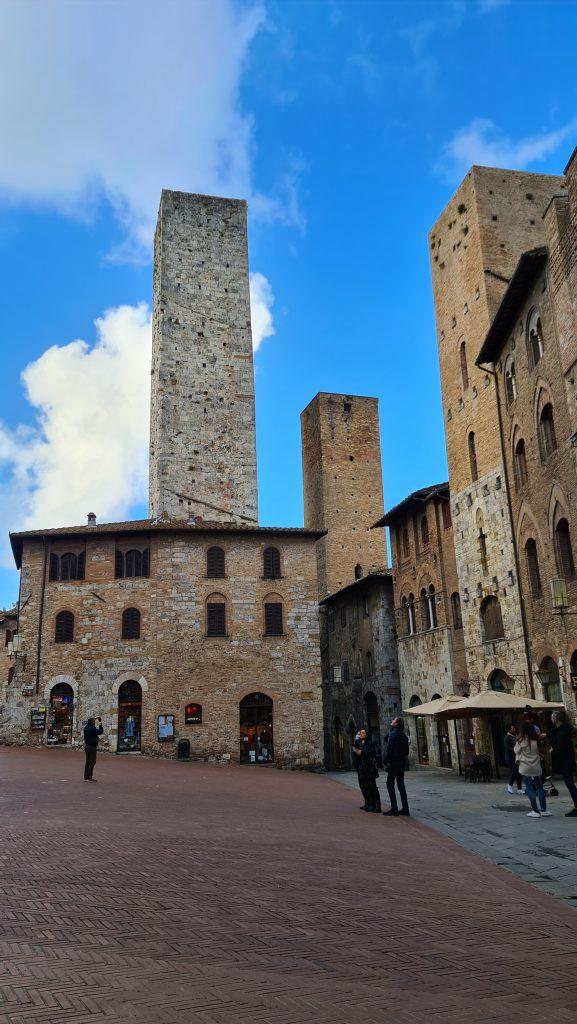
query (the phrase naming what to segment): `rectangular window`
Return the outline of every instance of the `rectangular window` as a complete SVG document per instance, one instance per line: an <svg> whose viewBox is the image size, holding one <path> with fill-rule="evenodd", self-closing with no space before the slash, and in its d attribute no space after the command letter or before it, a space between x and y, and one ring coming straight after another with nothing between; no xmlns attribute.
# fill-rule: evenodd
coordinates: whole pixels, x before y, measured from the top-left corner
<svg viewBox="0 0 577 1024"><path fill-rule="evenodd" d="M283 635L283 624L282 603L278 602L267 602L265 605L265 635L271 636L279 636Z"/></svg>
<svg viewBox="0 0 577 1024"><path fill-rule="evenodd" d="M442 506L442 512L443 526L445 530L449 529L452 525L451 514L450 506L448 502L444 502Z"/></svg>
<svg viewBox="0 0 577 1024"><path fill-rule="evenodd" d="M207 636L226 636L226 606L224 602L207 603Z"/></svg>

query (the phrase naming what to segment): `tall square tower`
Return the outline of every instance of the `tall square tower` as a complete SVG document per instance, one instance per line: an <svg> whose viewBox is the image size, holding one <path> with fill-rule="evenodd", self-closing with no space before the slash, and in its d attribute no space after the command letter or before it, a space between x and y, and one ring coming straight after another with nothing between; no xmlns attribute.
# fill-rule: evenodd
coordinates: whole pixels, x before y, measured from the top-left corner
<svg viewBox="0 0 577 1024"><path fill-rule="evenodd" d="M149 513L152 519L166 513L172 518L201 517L212 521L253 524L257 522L257 489L253 361L250 309L245 201L162 190L154 247L153 324L150 448Z"/></svg>

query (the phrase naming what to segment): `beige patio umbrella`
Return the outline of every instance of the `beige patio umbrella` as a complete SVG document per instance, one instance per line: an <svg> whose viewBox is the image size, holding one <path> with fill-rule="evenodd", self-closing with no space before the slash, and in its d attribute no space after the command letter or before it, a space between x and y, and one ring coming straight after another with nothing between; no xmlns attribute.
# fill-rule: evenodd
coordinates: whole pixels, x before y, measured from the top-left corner
<svg viewBox="0 0 577 1024"><path fill-rule="evenodd" d="M447 696L434 699L428 702L404 709L404 713L416 716L433 716L441 712L449 709L453 704L462 702L463 698L459 695L452 694Z"/></svg>
<svg viewBox="0 0 577 1024"><path fill-rule="evenodd" d="M528 706L535 710L552 710L565 707L563 702L547 702L519 696L501 691L484 690L439 709L436 713L448 718L474 717L492 713L505 713L517 710L522 710Z"/></svg>

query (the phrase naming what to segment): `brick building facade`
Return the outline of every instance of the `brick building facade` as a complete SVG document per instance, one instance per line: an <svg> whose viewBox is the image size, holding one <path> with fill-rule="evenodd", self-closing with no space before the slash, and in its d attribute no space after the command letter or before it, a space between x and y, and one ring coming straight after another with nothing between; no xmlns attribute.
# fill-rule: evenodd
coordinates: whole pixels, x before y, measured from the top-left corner
<svg viewBox="0 0 577 1024"><path fill-rule="evenodd" d="M14 657L9 646L14 636L17 632L17 626L18 618L16 609L8 609L6 610L0 610L0 686L8 684L11 680L14 673Z"/></svg>
<svg viewBox="0 0 577 1024"><path fill-rule="evenodd" d="M468 692L467 668L464 648L462 615L456 564L448 483L442 483L413 492L377 522L374 527L388 527L390 532L400 684L403 707L414 707L438 697ZM412 754L420 763L453 767L458 763L453 734L447 726L422 717L408 720L412 738Z"/></svg>

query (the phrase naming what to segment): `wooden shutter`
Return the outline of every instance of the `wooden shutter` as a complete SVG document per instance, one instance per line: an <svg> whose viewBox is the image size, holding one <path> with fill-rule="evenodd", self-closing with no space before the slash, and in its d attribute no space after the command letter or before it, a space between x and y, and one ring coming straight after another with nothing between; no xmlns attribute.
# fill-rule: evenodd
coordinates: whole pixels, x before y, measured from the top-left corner
<svg viewBox="0 0 577 1024"><path fill-rule="evenodd" d="M49 573L49 581L57 581L59 578L59 559L57 555L53 553L50 554Z"/></svg>
<svg viewBox="0 0 577 1024"><path fill-rule="evenodd" d="M207 636L226 636L226 606L224 602L207 602Z"/></svg>
<svg viewBox="0 0 577 1024"><path fill-rule="evenodd" d="M265 602L265 635L283 635L283 611L281 602Z"/></svg>
<svg viewBox="0 0 577 1024"><path fill-rule="evenodd" d="M272 579L280 578L280 551L275 547L268 547L264 550L263 557L263 572L264 578Z"/></svg>
<svg viewBox="0 0 577 1024"><path fill-rule="evenodd" d="M77 567L76 580L84 580L85 576L85 552L83 551L78 555L77 560Z"/></svg>
<svg viewBox="0 0 577 1024"><path fill-rule="evenodd" d="M149 577L150 573L150 548L147 548L142 551L142 577Z"/></svg>
<svg viewBox="0 0 577 1024"><path fill-rule="evenodd" d="M492 640L504 637L504 631L500 603L496 597L489 597L486 601L483 611L483 616L485 636L485 640Z"/></svg>
<svg viewBox="0 0 577 1024"><path fill-rule="evenodd" d="M225 577L225 556L224 551L221 547L213 546L207 550L207 577L212 578L221 578Z"/></svg>
<svg viewBox="0 0 577 1024"><path fill-rule="evenodd" d="M555 531L558 567L559 571L564 578L571 578L574 574L574 562L567 520L564 519L559 521Z"/></svg>
<svg viewBox="0 0 577 1024"><path fill-rule="evenodd" d="M74 616L72 612L68 611L60 611L56 617L55 630L55 642L63 643L73 641L74 629Z"/></svg>
<svg viewBox="0 0 577 1024"><path fill-rule="evenodd" d="M122 551L117 549L115 553L115 578L124 578L124 557Z"/></svg>
<svg viewBox="0 0 577 1024"><path fill-rule="evenodd" d="M140 624L141 620L140 611L136 608L128 608L123 611L122 618L122 639L140 639Z"/></svg>

